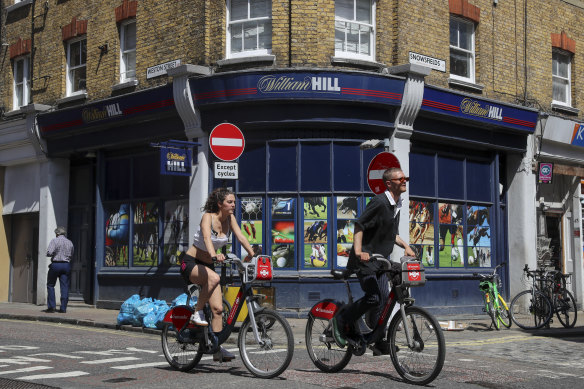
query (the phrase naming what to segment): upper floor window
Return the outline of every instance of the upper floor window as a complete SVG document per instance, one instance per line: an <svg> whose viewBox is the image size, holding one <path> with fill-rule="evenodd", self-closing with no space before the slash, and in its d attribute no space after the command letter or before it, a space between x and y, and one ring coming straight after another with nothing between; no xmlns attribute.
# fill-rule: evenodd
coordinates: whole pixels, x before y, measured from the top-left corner
<svg viewBox="0 0 584 389"><path fill-rule="evenodd" d="M28 104L30 96L30 88L29 65L29 56L24 56L14 59L13 68L14 89L13 98L13 109L17 109Z"/></svg>
<svg viewBox="0 0 584 389"><path fill-rule="evenodd" d="M351 57L368 60L374 60L375 27L374 23L375 17L375 0L335 0L335 56Z"/></svg>
<svg viewBox="0 0 584 389"><path fill-rule="evenodd" d="M475 27L473 22L455 17L450 17L450 76L454 78L474 83L475 79Z"/></svg>
<svg viewBox="0 0 584 389"><path fill-rule="evenodd" d="M87 58L86 45L86 38L84 37L80 39L73 39L67 42L67 96L85 92L86 86L86 62Z"/></svg>
<svg viewBox="0 0 584 389"><path fill-rule="evenodd" d="M271 54L272 44L271 1L265 0L230 0L228 3L228 41L227 55L230 57L237 57L266 54Z"/></svg>
<svg viewBox="0 0 584 389"><path fill-rule="evenodd" d="M120 82L123 82L135 79L136 75L136 22L134 18L121 24L120 29Z"/></svg>
<svg viewBox="0 0 584 389"><path fill-rule="evenodd" d="M552 97L553 103L569 106L571 105L571 56L568 52L560 50L553 50L552 57L552 71L553 91L553 95Z"/></svg>

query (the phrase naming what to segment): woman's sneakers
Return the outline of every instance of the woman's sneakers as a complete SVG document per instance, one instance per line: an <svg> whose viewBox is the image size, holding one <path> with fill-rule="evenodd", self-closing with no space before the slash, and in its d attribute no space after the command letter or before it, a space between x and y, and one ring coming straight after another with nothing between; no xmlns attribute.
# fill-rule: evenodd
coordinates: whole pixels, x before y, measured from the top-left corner
<svg viewBox="0 0 584 389"><path fill-rule="evenodd" d="M231 353L222 347L220 347L220 350L213 354L213 360L216 362L229 362L235 359L235 355Z"/></svg>
<svg viewBox="0 0 584 389"><path fill-rule="evenodd" d="M199 310L192 314L192 315L190 319L190 322L195 325L200 326L208 326L208 322L206 320L204 316L204 312L203 310Z"/></svg>

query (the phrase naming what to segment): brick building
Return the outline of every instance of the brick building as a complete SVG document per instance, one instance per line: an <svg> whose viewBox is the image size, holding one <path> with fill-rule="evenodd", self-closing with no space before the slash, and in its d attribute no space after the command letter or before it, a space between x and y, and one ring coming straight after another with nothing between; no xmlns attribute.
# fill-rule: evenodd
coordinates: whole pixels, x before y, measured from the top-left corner
<svg viewBox="0 0 584 389"><path fill-rule="evenodd" d="M582 118L579 63L583 1L401 0L248 0L163 2L116 0L89 2L77 0L1 0L0 128L3 223L0 232L0 264L7 289L0 289L0 300L45 303L45 248L56 225L66 224L77 249L73 269L74 296L102 306L116 306L133 292L168 300L182 290L175 254L187 247L201 217L200 208L209 191L220 184L232 187L238 195L237 217L249 241L274 258L276 276L269 289L278 308L302 311L324 296L343 296L345 291L329 278L329 270L345 266L356 220L371 195L367 173L370 160L385 147L399 158L404 171L412 177L405 203L409 205L409 218L402 214L400 232L416 248L427 269L428 284L414 292L421 304L451 312L480 312L480 294L471 273L509 261L503 276L507 296L522 289L517 282L524 264L537 265L537 236L551 238L555 248L553 266L574 274L573 290L581 301L583 281L579 202L581 167L577 129ZM214 179L213 163L217 160L209 148L209 132L223 121L238 125L245 137L245 151L238 161L239 180ZM188 176L168 174L156 146L169 141L187 157L185 142L197 142ZM554 163L553 184L536 183L537 161Z"/></svg>

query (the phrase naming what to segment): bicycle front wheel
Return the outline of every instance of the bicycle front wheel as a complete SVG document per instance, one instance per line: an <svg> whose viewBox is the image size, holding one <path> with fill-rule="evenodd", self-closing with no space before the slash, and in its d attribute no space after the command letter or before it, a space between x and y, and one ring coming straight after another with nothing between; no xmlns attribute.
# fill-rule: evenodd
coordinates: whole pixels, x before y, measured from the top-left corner
<svg viewBox="0 0 584 389"><path fill-rule="evenodd" d="M398 312L392 320L388 333L388 339L390 343L390 355L394 366L401 377L408 383L419 385L425 385L431 382L438 376L442 369L445 357L445 343L444 336L437 320L425 310L419 307L411 306L405 309L406 322L414 344L410 347L406 335L402 315Z"/></svg>
<svg viewBox="0 0 584 389"><path fill-rule="evenodd" d="M491 294L487 292L485 295L487 312L491 319L493 325L496 330L499 330L500 328L499 322L498 322L494 305L493 299Z"/></svg>
<svg viewBox="0 0 584 389"><path fill-rule="evenodd" d="M511 320L509 309L507 304L503 298L499 293L498 295L499 305L496 312L498 321L504 326L507 328L510 328L512 323Z"/></svg>
<svg viewBox="0 0 584 389"><path fill-rule="evenodd" d="M555 304L556 314L558 318L562 325L566 328L571 328L575 325L577 317L577 313L576 304L573 296L570 292L566 291L555 298Z"/></svg>
<svg viewBox="0 0 584 389"><path fill-rule="evenodd" d="M242 326L239 333L238 343L242 360L247 369L256 376L262 378L272 378L281 374L289 365L293 356L294 346L293 333L287 321L280 315L273 310L265 309L255 314L255 319L257 326L258 333L261 343L257 342L252 328L252 324L248 315Z"/></svg>
<svg viewBox="0 0 584 389"><path fill-rule="evenodd" d="M547 297L539 291L527 290L521 292L512 300L510 308L511 318L516 325L523 329L538 329L549 323L550 320L553 313L551 303Z"/></svg>
<svg viewBox="0 0 584 389"><path fill-rule="evenodd" d="M195 337L192 343L180 342L177 338L176 332L174 330L170 330L171 325L164 325L161 335L163 353L168 363L175 369L186 372L194 368L199 362L203 354L202 345L199 337Z"/></svg>
<svg viewBox="0 0 584 389"><path fill-rule="evenodd" d="M321 371L329 373L333 372L337 372L343 369L349 362L352 356L352 346L348 345L343 348L339 347L333 338L331 320L315 317L310 314L306 324L305 337L307 351L311 360Z"/></svg>

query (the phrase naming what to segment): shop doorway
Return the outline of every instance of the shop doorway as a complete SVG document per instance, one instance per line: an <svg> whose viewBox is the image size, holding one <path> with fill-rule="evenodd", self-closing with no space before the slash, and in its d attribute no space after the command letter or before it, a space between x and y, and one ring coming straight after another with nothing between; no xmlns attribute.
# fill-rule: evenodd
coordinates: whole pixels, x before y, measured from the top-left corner
<svg viewBox="0 0 584 389"><path fill-rule="evenodd" d="M74 246L74 254L71 263L71 281L69 298L73 301L82 301L88 304L92 304L92 281L94 257L94 252L93 235L94 231L93 226L94 221L93 212L93 207L87 207L83 208L69 208L68 237L72 242Z"/></svg>
<svg viewBox="0 0 584 389"><path fill-rule="evenodd" d="M14 302L31 303L36 304L38 260L38 238L39 230L38 225L39 221L38 217L38 213L28 213L26 214L13 214L8 217L9 233L9 248L11 268L11 282L10 301Z"/></svg>
<svg viewBox="0 0 584 389"><path fill-rule="evenodd" d="M551 214L549 213L545 215L547 236L550 240L551 266L558 270L562 270L563 265L562 256L563 251L562 242L562 214Z"/></svg>

